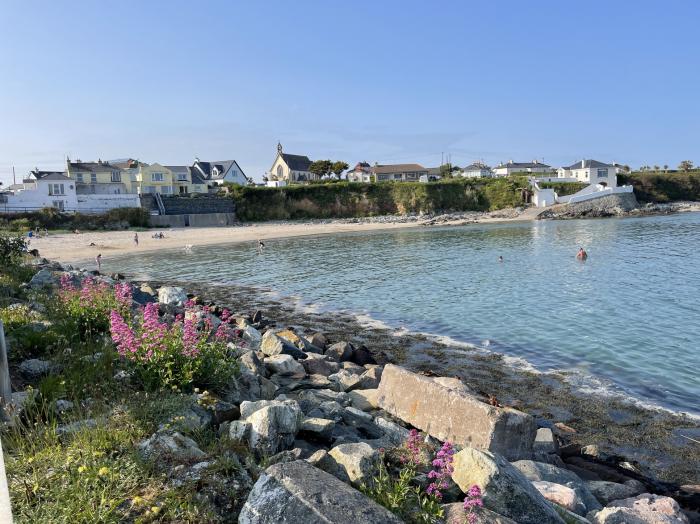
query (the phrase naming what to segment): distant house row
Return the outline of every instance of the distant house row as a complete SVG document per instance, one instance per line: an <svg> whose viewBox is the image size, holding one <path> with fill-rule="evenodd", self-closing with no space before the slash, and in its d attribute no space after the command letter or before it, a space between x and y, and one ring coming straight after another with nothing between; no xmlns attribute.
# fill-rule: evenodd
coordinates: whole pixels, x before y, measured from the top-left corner
<svg viewBox="0 0 700 524"><path fill-rule="evenodd" d="M246 185L252 183L235 160L217 161L203 161L196 159L192 166L178 165L148 164L134 159L88 162L66 158L66 171L51 171L33 170L18 184L13 184L0 193L0 211L28 211L50 207L67 211L98 212L121 207L140 207L140 196L149 194L170 195L187 195L214 191L225 182Z"/></svg>

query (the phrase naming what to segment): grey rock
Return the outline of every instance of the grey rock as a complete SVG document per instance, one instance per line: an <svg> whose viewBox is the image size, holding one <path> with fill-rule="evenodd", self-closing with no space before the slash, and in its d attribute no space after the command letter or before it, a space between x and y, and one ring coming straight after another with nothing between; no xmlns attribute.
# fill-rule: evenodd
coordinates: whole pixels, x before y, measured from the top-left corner
<svg viewBox="0 0 700 524"><path fill-rule="evenodd" d="M546 454L554 454L558 452L558 443L555 436L550 428L539 428L537 431L533 446L533 450L535 453Z"/></svg>
<svg viewBox="0 0 700 524"><path fill-rule="evenodd" d="M196 442L190 438L183 435L178 432L157 432L149 438L141 442L137 447L141 455L145 458L153 461L156 466L160 468L167 468L169 463L192 463L199 462L206 458L206 454L198 447Z"/></svg>
<svg viewBox="0 0 700 524"><path fill-rule="evenodd" d="M59 282L59 278L50 270L45 268L38 271L31 279L28 284L28 287L35 289L41 289L47 287L56 286Z"/></svg>
<svg viewBox="0 0 700 524"><path fill-rule="evenodd" d="M364 390L369 389L375 389L379 386L381 379L383 368L379 366L376 366L364 371L360 377L360 381L347 391L351 391L356 389L360 389Z"/></svg>
<svg viewBox="0 0 700 524"><path fill-rule="evenodd" d="M588 520L594 524L688 524L689 520L675 500L669 497L654 495L646 493L636 497L613 501L605 508L599 511L593 511L587 515Z"/></svg>
<svg viewBox="0 0 700 524"><path fill-rule="evenodd" d="M294 449L282 451L274 455L268 459L268 466L281 463L289 463L300 459L302 454L302 450L298 448L294 448Z"/></svg>
<svg viewBox="0 0 700 524"><path fill-rule="evenodd" d="M268 356L283 354L289 355L297 359L306 359L306 354L305 353L286 340L276 335L272 330L268 330L262 337L260 347L260 351Z"/></svg>
<svg viewBox="0 0 700 524"><path fill-rule="evenodd" d="M350 396L352 406L363 411L372 411L378 409L378 389L357 389L352 391L348 392L349 398Z"/></svg>
<svg viewBox="0 0 700 524"><path fill-rule="evenodd" d="M374 422L381 430L384 438L388 439L393 445L398 447L405 443L409 435L409 430L397 424L382 417L375 417Z"/></svg>
<svg viewBox="0 0 700 524"><path fill-rule="evenodd" d="M329 451L329 455L333 458L338 466L337 471L340 475L341 480L348 482L357 487L370 481L378 469L380 457L379 452L366 443L351 443L349 444L342 444L334 447Z"/></svg>
<svg viewBox="0 0 700 524"><path fill-rule="evenodd" d="M239 362L254 374L261 375L267 377L268 375L267 369L254 351L246 351L238 357Z"/></svg>
<svg viewBox="0 0 700 524"><path fill-rule="evenodd" d="M97 421L93 419L87 419L83 420L79 420L69 424L57 426L55 431L57 436L61 437L68 436L72 435L85 429L93 428L97 427Z"/></svg>
<svg viewBox="0 0 700 524"><path fill-rule="evenodd" d="M336 423L334 420L322 418L310 417L303 420L299 433L302 438L307 437L328 441L331 436Z"/></svg>
<svg viewBox="0 0 700 524"><path fill-rule="evenodd" d="M545 481L563 485L574 489L585 506L585 512L600 509L601 507L598 501L590 491L583 480L571 471L549 464L528 460L522 460L513 462L513 466L517 469L527 478L532 481Z"/></svg>
<svg viewBox="0 0 700 524"><path fill-rule="evenodd" d="M645 492L644 486L634 481L630 483L619 484L619 483L603 481L586 481L585 484L590 491L604 507L613 501L623 499L634 497Z"/></svg>
<svg viewBox="0 0 700 524"><path fill-rule="evenodd" d="M347 342L338 342L327 347L324 353L327 357L337 362L341 362L349 360L352 356L353 349L351 345Z"/></svg>
<svg viewBox="0 0 700 524"><path fill-rule="evenodd" d="M567 510L582 516L587 513L585 503L584 505L574 488L563 485L545 481L532 481L533 485L545 499L562 507Z"/></svg>
<svg viewBox="0 0 700 524"><path fill-rule="evenodd" d="M328 376L338 371L338 364L334 362L330 362L322 358L314 358L310 357L302 361L303 367L308 374L317 374L325 376Z"/></svg>
<svg viewBox="0 0 700 524"><path fill-rule="evenodd" d="M271 373L285 376L304 377L306 373L304 366L290 355L286 354L276 354L278 355L269 356L264 359L265 366Z"/></svg>
<svg viewBox="0 0 700 524"><path fill-rule="evenodd" d="M366 371L364 367L349 361L345 361L340 364L341 368L346 371L359 375Z"/></svg>
<svg viewBox="0 0 700 524"><path fill-rule="evenodd" d="M497 513L510 518L521 524L560 524L565 522L528 480L503 457L489 452L466 447L454 456L452 479L465 494L471 486L476 485L481 488L485 507Z"/></svg>
<svg viewBox="0 0 700 524"><path fill-rule="evenodd" d="M251 424L240 420L230 421L228 428L228 436L232 441L239 442L247 442L250 434Z"/></svg>
<svg viewBox="0 0 700 524"><path fill-rule="evenodd" d="M315 346L321 349L322 351L326 349L328 342L326 336L321 333L315 333L310 337L310 342Z"/></svg>
<svg viewBox="0 0 700 524"><path fill-rule="evenodd" d="M180 287L168 286L164 286L158 289L158 302L162 304L171 304L180 305L184 304L187 300L187 295L184 289Z"/></svg>
<svg viewBox="0 0 700 524"><path fill-rule="evenodd" d="M331 475L302 460L284 464L277 464L268 468L259 478L252 490L239 516L239 524L385 524L400 524L401 520L387 510Z"/></svg>
<svg viewBox="0 0 700 524"><path fill-rule="evenodd" d="M293 444L295 437L301 426L303 415L298 403L293 400L273 400L246 417L245 422L251 423L249 439L249 447L261 454L271 455L288 448Z"/></svg>
<svg viewBox="0 0 700 524"><path fill-rule="evenodd" d="M52 369L52 363L48 361L40 359L29 359L20 363L19 370L22 375L29 379L36 379L49 374Z"/></svg>
<svg viewBox="0 0 700 524"><path fill-rule="evenodd" d="M242 331L242 337L249 345L250 349L256 351L260 348L262 340L262 336L260 332L252 326L246 324Z"/></svg>
<svg viewBox="0 0 700 524"><path fill-rule="evenodd" d="M351 372L344 369L340 369L337 373L333 374L328 377L329 380L338 384L340 391L349 391L353 389L359 389L358 385L360 382L360 375Z"/></svg>
<svg viewBox="0 0 700 524"><path fill-rule="evenodd" d="M55 411L60 414L69 411L74 408L74 403L70 401L62 399L59 399L55 401Z"/></svg>
<svg viewBox="0 0 700 524"><path fill-rule="evenodd" d="M443 505L445 524L467 524L466 515L462 502L447 504ZM476 516L475 524L518 524L513 520L493 512L485 508L478 508L475 512Z"/></svg>

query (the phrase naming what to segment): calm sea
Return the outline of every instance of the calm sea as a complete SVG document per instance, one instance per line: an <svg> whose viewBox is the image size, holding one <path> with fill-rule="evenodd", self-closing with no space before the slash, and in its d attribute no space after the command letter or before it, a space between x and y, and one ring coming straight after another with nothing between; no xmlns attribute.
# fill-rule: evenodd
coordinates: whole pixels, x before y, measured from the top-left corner
<svg viewBox="0 0 700 524"><path fill-rule="evenodd" d="M218 284L240 284L275 290L282 295L301 297L305 303L327 310L349 310L400 328L444 336L524 359L541 370L569 370L582 387L610 387L647 402L677 410L700 413L700 213L689 213L670 216L618 219L561 221L455 227L334 235L266 241L267 247L261 256L251 244L194 247L193 251L159 252L105 260L104 268L148 279L163 279ZM587 262L576 261L575 254L580 245L590 253Z"/></svg>

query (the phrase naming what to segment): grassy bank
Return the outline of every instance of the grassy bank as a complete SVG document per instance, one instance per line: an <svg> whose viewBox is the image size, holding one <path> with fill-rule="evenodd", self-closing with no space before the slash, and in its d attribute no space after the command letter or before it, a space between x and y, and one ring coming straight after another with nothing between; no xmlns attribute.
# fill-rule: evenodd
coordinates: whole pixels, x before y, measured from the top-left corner
<svg viewBox="0 0 700 524"><path fill-rule="evenodd" d="M39 211L19 213L0 213L0 229L18 232L23 232L34 229L61 230L72 231L76 229L81 230L117 230L129 227L149 227L149 211L139 208L121 208L113 209L101 214L62 213L53 208L46 208Z"/></svg>
<svg viewBox="0 0 700 524"><path fill-rule="evenodd" d="M631 184L639 201L648 202L700 201L700 171L666 173L662 172L635 172L624 175L619 175L619 183L624 184Z"/></svg>
<svg viewBox="0 0 700 524"><path fill-rule="evenodd" d="M238 217L245 221L285 220L290 219L366 217L391 214L430 213L441 211L485 211L517 206L522 203L521 189L527 187L527 180L521 176L504 179L475 180L453 179L428 184L411 182L368 184L342 182L320 185L304 185L276 188L230 186L230 193L236 204Z"/></svg>

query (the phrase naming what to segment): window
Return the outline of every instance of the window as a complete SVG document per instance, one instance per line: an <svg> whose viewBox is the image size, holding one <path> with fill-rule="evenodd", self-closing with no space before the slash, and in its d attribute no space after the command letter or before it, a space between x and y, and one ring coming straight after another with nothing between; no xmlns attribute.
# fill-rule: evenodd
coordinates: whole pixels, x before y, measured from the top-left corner
<svg viewBox="0 0 700 524"><path fill-rule="evenodd" d="M162 194L172 194L172 188L169 186L164 186L161 188Z"/></svg>
<svg viewBox="0 0 700 524"><path fill-rule="evenodd" d="M146 192L150 194L154 194L157 192L155 186L147 186L146 188Z"/></svg>
<svg viewBox="0 0 700 524"><path fill-rule="evenodd" d="M187 181L187 174L178 174L177 176L177 180L180 181Z"/></svg>
<svg viewBox="0 0 700 524"><path fill-rule="evenodd" d="M394 174L394 180L400 180L402 179L402 175L400 174Z"/></svg>
<svg viewBox="0 0 700 524"><path fill-rule="evenodd" d="M60 200L56 200L52 202L53 207L59 209L57 210L63 211L64 209L64 201Z"/></svg>
<svg viewBox="0 0 700 524"><path fill-rule="evenodd" d="M118 171L112 171L111 176L111 181L114 182L121 182L121 173Z"/></svg>
<svg viewBox="0 0 700 524"><path fill-rule="evenodd" d="M277 168L277 174L278 178L282 178L283 176L283 167L280 165L278 165Z"/></svg>
<svg viewBox="0 0 700 524"><path fill-rule="evenodd" d="M49 184L49 195L64 195L65 193L64 188L64 184Z"/></svg>
<svg viewBox="0 0 700 524"><path fill-rule="evenodd" d="M83 183L83 174L81 173L77 173L76 176L76 181L79 183Z"/></svg>
<svg viewBox="0 0 700 524"><path fill-rule="evenodd" d="M97 183L97 177L96 173L91 173L91 183Z"/></svg>
<svg viewBox="0 0 700 524"><path fill-rule="evenodd" d="M159 182L163 181L163 173L161 172L153 172L151 175L151 180L155 182Z"/></svg>
<svg viewBox="0 0 700 524"><path fill-rule="evenodd" d="M597 177L600 178L607 178L608 176L608 169L606 168L601 168L597 169Z"/></svg>

